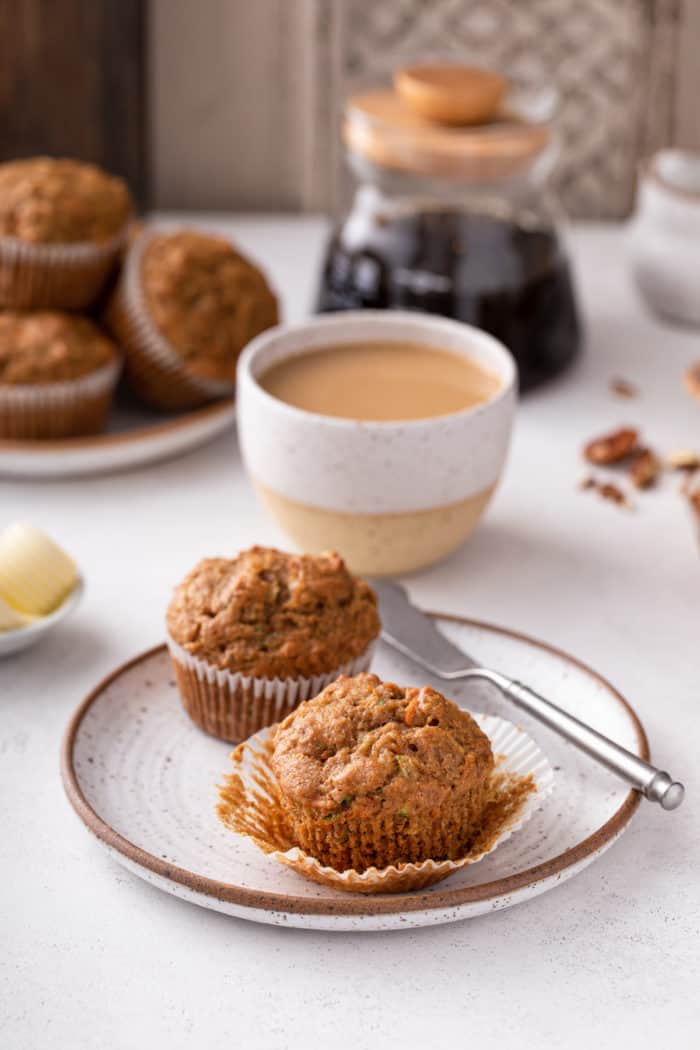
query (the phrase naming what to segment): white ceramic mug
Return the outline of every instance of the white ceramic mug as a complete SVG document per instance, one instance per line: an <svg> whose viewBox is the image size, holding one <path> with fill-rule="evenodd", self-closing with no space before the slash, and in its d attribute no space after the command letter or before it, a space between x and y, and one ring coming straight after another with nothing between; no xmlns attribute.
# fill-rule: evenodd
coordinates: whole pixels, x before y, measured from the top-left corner
<svg viewBox="0 0 700 1050"><path fill-rule="evenodd" d="M243 459L263 504L282 528L301 548L312 553L331 548L341 553L354 571L367 574L390 574L406 572L432 563L456 548L476 526L498 482L507 453L516 396L516 370L511 355L496 339L479 330L456 321L414 312L357 311L315 317L300 325L279 327L265 331L246 348L239 361L237 385L238 426ZM268 394L257 381L264 372L283 359L333 345L395 341L445 350L469 357L500 378L500 389L485 403L449 415L413 421L371 422L324 416L293 407Z"/></svg>
<svg viewBox="0 0 700 1050"><path fill-rule="evenodd" d="M656 152L641 174L636 215L630 227L630 240L633 271L639 288L651 308L660 315L691 324L700 325L700 153L678 149L667 149Z"/></svg>

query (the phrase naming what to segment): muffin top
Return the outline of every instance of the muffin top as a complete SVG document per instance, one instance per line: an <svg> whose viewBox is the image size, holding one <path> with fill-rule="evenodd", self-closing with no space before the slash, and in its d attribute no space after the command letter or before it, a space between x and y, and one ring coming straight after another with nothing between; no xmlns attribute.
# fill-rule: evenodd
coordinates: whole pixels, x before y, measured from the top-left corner
<svg viewBox="0 0 700 1050"><path fill-rule="evenodd" d="M285 801L293 807L310 808L318 819L332 819L347 810L347 818L361 820L382 817L419 817L436 820L446 799L488 778L493 768L493 756L488 738L468 713L430 687L406 688L380 680L375 674L361 674L351 678L342 676L313 698L304 702L281 723L275 733L272 766Z"/></svg>
<svg viewBox="0 0 700 1050"><path fill-rule="evenodd" d="M118 234L129 220L132 208L130 194L123 179L110 175L93 165L68 159L40 157L0 164L0 235L38 244L90 242L104 242Z"/></svg>
<svg viewBox="0 0 700 1050"><path fill-rule="evenodd" d="M0 383L20 385L48 383L75 379L92 372L116 360L118 356L116 347L88 318L49 310L29 311L0 311Z"/></svg>
<svg viewBox="0 0 700 1050"><path fill-rule="evenodd" d="M190 371L199 377L234 383L238 355L248 342L261 331L277 323L278 315L277 302L262 272L222 238L191 231L157 235L149 239L141 260L141 285L146 308L157 329L182 358Z"/></svg>
<svg viewBox="0 0 700 1050"><path fill-rule="evenodd" d="M176 589L167 612L167 627L171 637L188 652L219 668L263 678L309 677L326 673L361 655L380 630L375 594L365 582L352 576L338 554L294 555L256 546L231 559L211 558L202 560Z"/></svg>

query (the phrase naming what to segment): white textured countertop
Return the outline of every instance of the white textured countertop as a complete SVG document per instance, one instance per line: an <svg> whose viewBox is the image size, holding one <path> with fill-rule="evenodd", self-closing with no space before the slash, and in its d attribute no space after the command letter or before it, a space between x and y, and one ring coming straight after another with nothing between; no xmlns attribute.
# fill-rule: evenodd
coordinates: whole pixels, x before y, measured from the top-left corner
<svg viewBox="0 0 700 1050"><path fill-rule="evenodd" d="M125 474L69 482L0 482L0 526L18 517L44 527L78 557L89 585L81 610L39 647L0 664L0 1044L4 1050L129 1050L145 1047L273 1050L325 1044L335 1050L429 1045L516 1048L696 1047L700 1025L700 842L698 754L700 750L700 548L674 479L640 498L634 514L578 491L580 444L601 429L630 420L657 448L700 447L700 407L682 391L682 370L700 354L700 333L657 324L644 313L629 282L621 233L611 228L576 229L572 242L588 334L588 350L573 371L521 404L508 473L485 521L472 540L446 563L406 580L415 599L428 607L472 615L526 631L568 650L601 671L632 700L646 725L654 759L687 782L687 803L671 815L644 802L623 838L596 863L555 890L518 907L454 925L388 934L320 934L251 924L187 905L146 885L113 863L88 836L63 797L58 770L59 739L70 712L91 686L117 663L162 639L162 615L171 586L199 557L281 538L256 508L231 434L178 460ZM283 297L287 319L299 318L309 309L324 228L318 220L243 218L218 222L268 267ZM640 384L641 398L625 402L610 396L607 381L617 374Z"/></svg>

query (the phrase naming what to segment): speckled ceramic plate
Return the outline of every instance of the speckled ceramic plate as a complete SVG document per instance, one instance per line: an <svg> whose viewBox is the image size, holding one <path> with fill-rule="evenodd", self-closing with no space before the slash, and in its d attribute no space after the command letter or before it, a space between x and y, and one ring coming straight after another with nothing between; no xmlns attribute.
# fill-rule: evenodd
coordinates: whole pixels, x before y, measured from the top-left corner
<svg viewBox="0 0 700 1050"><path fill-rule="evenodd" d="M164 645L135 658L105 679L82 703L67 728L62 755L63 779L69 799L84 823L116 860L147 881L183 899L229 914L262 922L328 930L378 930L450 922L508 907L551 889L587 866L621 835L638 806L639 796L610 774L536 722L519 714L517 720L546 753L556 775L555 792L523 828L482 861L421 892L367 897L348 894L313 884L264 855L253 843L226 830L215 817L216 785L229 767L230 746L205 735L190 723L180 706ZM477 622L439 617L440 626L455 642L493 666L524 681L642 757L648 758L647 741L638 717L621 695L602 677L569 656L529 638ZM381 676L407 685L430 682L468 708L514 718L514 711L484 684L444 685L382 645L371 667Z"/></svg>
<svg viewBox="0 0 700 1050"><path fill-rule="evenodd" d="M0 440L0 477L60 477L107 473L147 464L186 452L210 440L231 426L235 418L235 408L233 400L225 400L195 410L167 416L126 402L118 403L110 418L108 430L105 434L57 440Z"/></svg>

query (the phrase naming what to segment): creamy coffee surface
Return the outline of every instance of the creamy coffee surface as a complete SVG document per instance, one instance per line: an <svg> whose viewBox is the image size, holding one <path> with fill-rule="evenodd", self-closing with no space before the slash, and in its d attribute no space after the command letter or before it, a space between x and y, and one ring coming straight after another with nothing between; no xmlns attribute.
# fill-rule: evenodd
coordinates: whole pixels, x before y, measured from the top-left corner
<svg viewBox="0 0 700 1050"><path fill-rule="evenodd" d="M487 401L497 393L502 383L497 377L466 356L439 348L407 343L373 341L333 346L311 351L279 362L261 375L259 381L264 390L279 399L298 408L328 416L370 421L416 420L451 414Z"/></svg>

